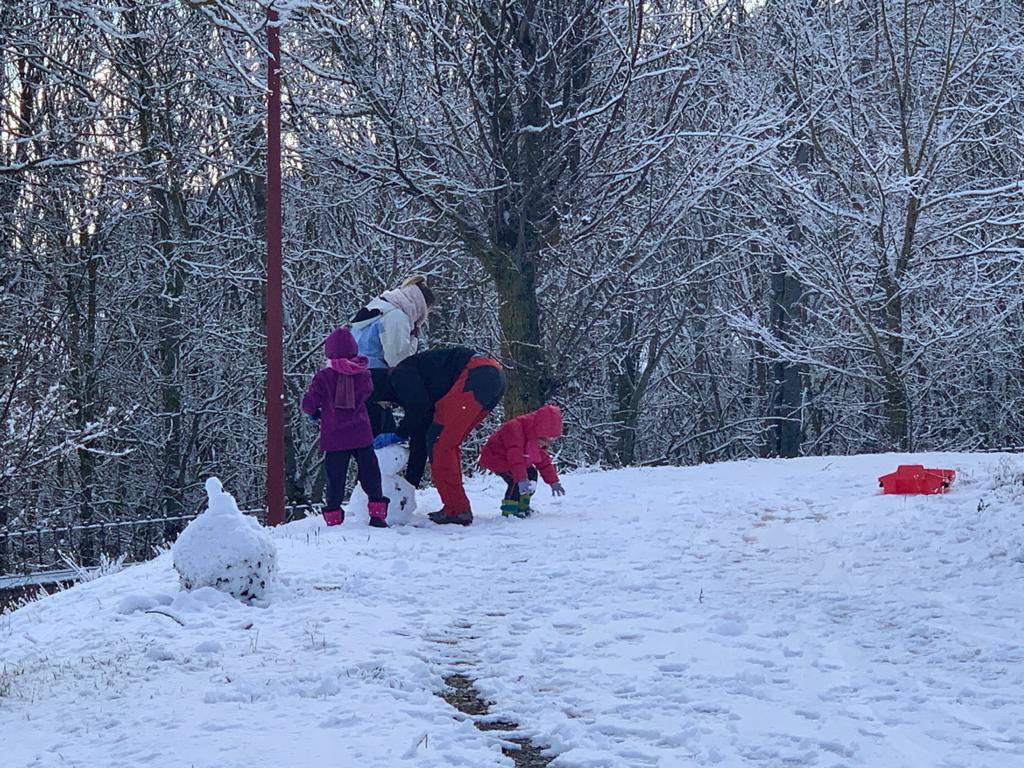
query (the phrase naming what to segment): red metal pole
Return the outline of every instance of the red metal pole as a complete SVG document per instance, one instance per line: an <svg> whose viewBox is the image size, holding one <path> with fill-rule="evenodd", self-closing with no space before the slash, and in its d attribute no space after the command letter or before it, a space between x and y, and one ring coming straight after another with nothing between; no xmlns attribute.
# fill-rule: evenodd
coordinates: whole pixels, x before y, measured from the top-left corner
<svg viewBox="0 0 1024 768"><path fill-rule="evenodd" d="M282 263L281 147L280 48L278 14L271 1L267 8L268 86L267 115L267 207L266 215L267 261L266 290L266 343L267 365L266 394L267 434L267 523L272 526L284 523L284 441Z"/></svg>

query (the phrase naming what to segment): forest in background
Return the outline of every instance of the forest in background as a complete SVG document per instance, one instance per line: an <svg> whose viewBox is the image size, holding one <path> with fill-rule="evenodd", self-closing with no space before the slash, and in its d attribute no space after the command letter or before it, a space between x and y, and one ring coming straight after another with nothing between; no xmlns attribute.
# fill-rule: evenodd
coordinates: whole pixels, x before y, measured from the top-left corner
<svg viewBox="0 0 1024 768"><path fill-rule="evenodd" d="M1024 405L1024 121L1019 91L1024 79L1024 3L1020 0L767 0L755 4L716 0L281 0L284 104L284 213L287 490L291 501L319 500L319 451L297 401L322 359L322 338L372 297L414 272L427 273L439 298L425 343L474 345L499 355L511 372L506 414L555 400L571 425L558 459L570 465L682 464L748 457L940 449L981 450L1020 445ZM248 0L19 0L0 7L0 527L192 512L201 501L203 478L215 472L244 505L260 503L265 456L263 314L266 8Z"/></svg>

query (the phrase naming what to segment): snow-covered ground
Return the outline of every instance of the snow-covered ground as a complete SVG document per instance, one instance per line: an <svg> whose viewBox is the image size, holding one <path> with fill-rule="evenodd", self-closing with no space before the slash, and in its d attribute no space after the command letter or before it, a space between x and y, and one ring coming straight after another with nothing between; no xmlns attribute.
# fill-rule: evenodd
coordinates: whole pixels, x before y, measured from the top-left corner
<svg viewBox="0 0 1024 768"><path fill-rule="evenodd" d="M742 462L699 467L573 473L565 478L566 499L537 498L543 514L526 521L498 519L499 483L483 478L470 482L478 520L472 528L326 529L316 520L277 529L279 580L263 606L249 607L210 589L181 594L168 555L56 595L0 618L0 740L3 766L337 767L510 766L495 732L481 732L437 696L442 676L456 669L474 677L496 715L520 722L524 732L560 754L553 766L915 766L993 768L1024 766L1024 484L1024 457L942 455L918 457L925 463L960 470L953 492L943 497L881 497L874 479L900 462L892 456ZM436 498L422 494L421 513L436 507Z"/></svg>

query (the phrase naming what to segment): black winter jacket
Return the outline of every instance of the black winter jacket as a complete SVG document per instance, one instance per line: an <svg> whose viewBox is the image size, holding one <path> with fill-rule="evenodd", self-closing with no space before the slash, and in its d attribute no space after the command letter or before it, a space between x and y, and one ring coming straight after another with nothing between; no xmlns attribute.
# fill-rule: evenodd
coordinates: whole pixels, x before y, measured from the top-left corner
<svg viewBox="0 0 1024 768"><path fill-rule="evenodd" d="M468 347L454 347L430 350L410 356L392 370L389 377L393 398L404 409L404 416L395 433L404 439L408 439L415 434L423 432L432 424L434 405L448 393L470 360L478 352Z"/></svg>

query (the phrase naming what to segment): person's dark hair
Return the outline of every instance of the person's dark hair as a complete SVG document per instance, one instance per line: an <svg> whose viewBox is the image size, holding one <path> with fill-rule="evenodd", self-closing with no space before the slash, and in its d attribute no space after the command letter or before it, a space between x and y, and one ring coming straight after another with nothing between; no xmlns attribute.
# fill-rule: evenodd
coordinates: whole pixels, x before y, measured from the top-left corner
<svg viewBox="0 0 1024 768"><path fill-rule="evenodd" d="M422 274L414 274L405 279L401 284L402 288L414 285L419 288L423 296L428 307L434 306L436 301L434 294L427 285L427 276Z"/></svg>
<svg viewBox="0 0 1024 768"><path fill-rule="evenodd" d="M428 307L431 307L435 305L436 299L432 290L424 283L418 283L417 286L420 290Z"/></svg>

